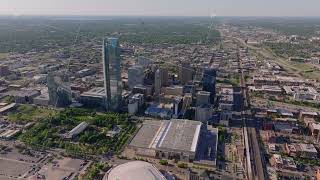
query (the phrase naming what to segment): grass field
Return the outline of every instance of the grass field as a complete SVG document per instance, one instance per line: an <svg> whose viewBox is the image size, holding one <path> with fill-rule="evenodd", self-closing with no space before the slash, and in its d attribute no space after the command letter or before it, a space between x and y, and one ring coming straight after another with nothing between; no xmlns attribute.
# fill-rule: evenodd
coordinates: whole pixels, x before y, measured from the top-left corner
<svg viewBox="0 0 320 180"><path fill-rule="evenodd" d="M46 118L51 115L53 115L57 112L55 110L46 108L38 107L30 105L20 105L17 110L18 111L10 114L9 114L8 118L10 121L19 122L27 122L38 121L42 119Z"/></svg>
<svg viewBox="0 0 320 180"><path fill-rule="evenodd" d="M263 56L275 60L273 61L284 67L287 71L302 77L309 79L311 78L312 79L320 80L320 76L319 75L320 71L316 69L314 65L310 64L294 62L288 60L277 56L271 50L267 49L260 49L262 50L257 50L256 53L258 53Z"/></svg>
<svg viewBox="0 0 320 180"><path fill-rule="evenodd" d="M0 59L5 59L6 58L8 54L6 53L0 53Z"/></svg>
<svg viewBox="0 0 320 180"><path fill-rule="evenodd" d="M319 81L320 81L320 71L319 70L315 70L311 72L303 72L303 76L310 79L315 79Z"/></svg>

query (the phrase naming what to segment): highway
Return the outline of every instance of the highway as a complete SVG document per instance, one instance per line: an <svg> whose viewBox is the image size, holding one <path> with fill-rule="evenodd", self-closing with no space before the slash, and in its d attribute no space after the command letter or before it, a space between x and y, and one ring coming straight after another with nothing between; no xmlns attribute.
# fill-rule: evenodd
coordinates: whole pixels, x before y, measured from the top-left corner
<svg viewBox="0 0 320 180"><path fill-rule="evenodd" d="M247 89L244 76L242 65L242 59L238 57L239 61L240 77L240 85L242 88L242 95L244 100L243 102L242 111L243 129L245 145L246 149L247 175L249 180L262 180L266 179L265 177L265 173L262 159L259 145L258 140L256 126L251 124L249 125L247 121L248 119L252 119L252 115L250 110L248 110L249 106L249 100L247 92Z"/></svg>

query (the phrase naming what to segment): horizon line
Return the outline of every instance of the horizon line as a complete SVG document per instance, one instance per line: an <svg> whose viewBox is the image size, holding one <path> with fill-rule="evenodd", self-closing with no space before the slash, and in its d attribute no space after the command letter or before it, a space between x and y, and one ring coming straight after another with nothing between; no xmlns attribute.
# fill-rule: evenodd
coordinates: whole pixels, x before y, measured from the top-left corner
<svg viewBox="0 0 320 180"><path fill-rule="evenodd" d="M0 14L0 17L6 16L13 17L35 17L33 16L40 17L188 17L186 18L191 17L189 18L196 17L202 18L205 17L211 17L210 15L206 16L200 15L192 15L194 16L186 15L133 15L127 14L129 15L121 14L113 14L115 15L109 14L111 15L105 14ZM285 15L281 16L265 15L228 15L218 16L218 15L214 17L218 17L223 18L223 17L240 18L320 18L320 15L314 16L310 16L309 15L303 16L297 16Z"/></svg>

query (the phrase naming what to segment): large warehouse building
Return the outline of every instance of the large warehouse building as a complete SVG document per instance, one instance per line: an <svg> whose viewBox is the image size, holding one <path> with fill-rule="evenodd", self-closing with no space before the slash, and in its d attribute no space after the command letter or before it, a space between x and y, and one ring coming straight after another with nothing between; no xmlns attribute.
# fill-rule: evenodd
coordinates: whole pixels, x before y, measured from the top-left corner
<svg viewBox="0 0 320 180"><path fill-rule="evenodd" d="M215 165L216 151L217 146L218 130L216 129L207 130L207 126L198 121L194 121L181 119L173 119L169 121L145 121L142 126L138 132L129 144L129 148L134 149L137 155L147 156L156 158L175 159L183 161L190 161L205 162L208 164Z"/></svg>

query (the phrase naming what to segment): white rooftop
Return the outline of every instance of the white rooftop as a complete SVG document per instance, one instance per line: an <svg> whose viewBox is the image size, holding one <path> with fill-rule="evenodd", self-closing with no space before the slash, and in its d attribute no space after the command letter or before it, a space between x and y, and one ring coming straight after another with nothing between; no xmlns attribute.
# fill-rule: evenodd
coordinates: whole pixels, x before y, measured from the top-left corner
<svg viewBox="0 0 320 180"><path fill-rule="evenodd" d="M112 169L105 175L104 180L166 180L166 179L161 173L158 169L155 168L152 164L142 161L133 161L119 165Z"/></svg>

